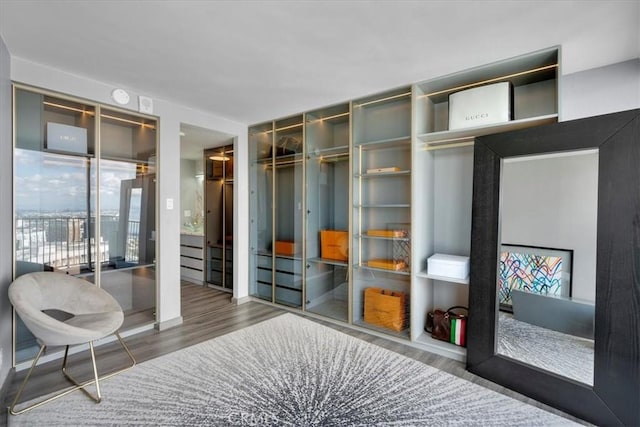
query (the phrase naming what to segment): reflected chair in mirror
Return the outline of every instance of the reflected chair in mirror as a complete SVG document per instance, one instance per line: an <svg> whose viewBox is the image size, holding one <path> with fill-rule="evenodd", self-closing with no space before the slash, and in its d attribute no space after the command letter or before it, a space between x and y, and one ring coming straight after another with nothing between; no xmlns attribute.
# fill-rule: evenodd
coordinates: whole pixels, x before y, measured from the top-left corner
<svg viewBox="0 0 640 427"><path fill-rule="evenodd" d="M107 292L89 282L76 277L54 272L35 272L22 275L10 285L8 294L16 312L40 344L40 349L17 393L9 409L11 415L17 415L52 401L80 389L98 404L101 400L100 381L129 369L136 365L135 359L120 336L118 331L124 320L123 310L117 301ZM65 346L62 373L74 386L47 398L19 409L16 406L40 358L48 347ZM99 377L94 350L94 342L114 334L132 363L125 368ZM70 346L88 344L92 364L93 378L87 381L79 382L68 372L67 363ZM89 392L86 387L95 383L95 395ZM66 320L59 320L59 313L65 313Z"/></svg>

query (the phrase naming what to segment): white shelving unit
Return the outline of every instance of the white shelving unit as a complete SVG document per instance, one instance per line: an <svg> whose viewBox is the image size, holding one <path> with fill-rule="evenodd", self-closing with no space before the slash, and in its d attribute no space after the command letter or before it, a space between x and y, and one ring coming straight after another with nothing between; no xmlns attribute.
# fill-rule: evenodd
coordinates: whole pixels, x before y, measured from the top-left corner
<svg viewBox="0 0 640 427"><path fill-rule="evenodd" d="M467 277L463 279L443 276L433 275L423 271L424 272L417 273L416 276L419 277L434 280L447 282L456 283L467 285L469 284L469 279L468 275Z"/></svg>
<svg viewBox="0 0 640 427"><path fill-rule="evenodd" d="M411 259L410 255L411 229L411 88L402 88L352 102L353 120L353 186L352 251L353 273L352 277L353 299L353 324L404 339L409 339L410 322L406 318L406 327L401 331L394 331L364 321L364 290L371 287L405 293L410 299ZM404 231L404 238L387 238L367 235L368 230L395 230ZM389 265L389 269L381 267L380 261ZM369 265L375 261L377 265Z"/></svg>
<svg viewBox="0 0 640 427"><path fill-rule="evenodd" d="M546 50L416 84L414 88L413 107L414 138L413 157L414 183L421 182L420 187L415 186L412 197L414 230L413 261L422 267L412 276L412 340L429 350L461 360L466 357L466 349L446 342L433 339L424 329L427 313L436 309L444 310L455 305L468 306L469 278L459 279L430 275L426 270L426 259L435 253L468 256L470 252L471 226L471 207L473 183L473 145L475 137L553 123L558 120L557 96L558 92L558 49L552 48ZM504 81L510 81L514 88L514 119L504 123L462 129L448 130L448 96L457 91Z"/></svg>
<svg viewBox="0 0 640 427"><path fill-rule="evenodd" d="M424 142L424 150L430 150L451 147L455 144L462 147L462 144L472 144L475 137L501 132L513 131L530 127L554 123L558 121L558 114L554 113L541 116L514 120L510 122L463 129L451 130L428 133L418 135L419 139Z"/></svg>
<svg viewBox="0 0 640 427"><path fill-rule="evenodd" d="M283 129L289 132L296 125L291 117L250 127L251 179L251 248L250 295L326 317L459 360L465 360L466 348L433 339L424 330L427 312L459 305L468 306L469 278L459 279L431 275L426 270L428 257L436 253L469 256L470 252L474 153L474 139L479 136L554 123L558 118L559 49L556 47L388 91L345 103L304 113L301 126L296 129L304 139L305 149L300 153L275 157L272 152ZM514 119L504 123L449 130L449 94L459 91L506 80L513 85ZM275 237L288 220L296 228L303 224L301 247L304 252L288 261L302 266L302 304L287 304L276 298L275 274L283 272L283 257L270 255ZM399 332L364 323L364 289L375 287L406 293L409 299L407 327ZM321 258L319 231L325 228L348 230L349 236L349 255L346 261ZM295 168L305 175L291 175L290 180L305 180L304 200L282 203L278 172ZM396 271L369 264L370 260L394 260L402 248L405 266ZM286 220L278 219L278 209L300 209L307 215ZM406 230L406 236L368 235L369 230ZM275 208L264 201L277 200ZM331 310L317 309L326 303Z"/></svg>

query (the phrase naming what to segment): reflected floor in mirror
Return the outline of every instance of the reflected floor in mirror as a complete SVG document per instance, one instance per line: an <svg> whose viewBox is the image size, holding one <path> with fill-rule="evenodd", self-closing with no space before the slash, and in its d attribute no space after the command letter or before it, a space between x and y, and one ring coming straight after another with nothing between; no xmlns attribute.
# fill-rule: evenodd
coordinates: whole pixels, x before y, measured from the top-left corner
<svg viewBox="0 0 640 427"><path fill-rule="evenodd" d="M540 368L588 385L593 385L594 340L588 339L566 334L526 323L515 319L511 314L500 312L498 324L498 353L505 356L536 366Z"/></svg>

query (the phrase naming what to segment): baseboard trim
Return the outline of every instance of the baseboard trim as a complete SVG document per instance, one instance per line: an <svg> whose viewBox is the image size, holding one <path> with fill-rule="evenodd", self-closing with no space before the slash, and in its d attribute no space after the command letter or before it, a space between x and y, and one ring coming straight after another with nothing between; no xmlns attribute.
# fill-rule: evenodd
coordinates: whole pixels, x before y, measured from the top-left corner
<svg viewBox="0 0 640 427"><path fill-rule="evenodd" d="M232 303L236 305L240 305L253 301L253 298L248 296L238 298L234 297L231 300Z"/></svg>
<svg viewBox="0 0 640 427"><path fill-rule="evenodd" d="M8 411L7 410L8 405L7 402L7 395L10 387L14 380L16 373L16 368L11 368L8 372L2 385L0 389L0 415L1 419L6 419Z"/></svg>
<svg viewBox="0 0 640 427"><path fill-rule="evenodd" d="M183 323L183 319L182 315L177 317L163 322L158 322L156 325L156 329L160 331L163 331L168 329L179 325Z"/></svg>

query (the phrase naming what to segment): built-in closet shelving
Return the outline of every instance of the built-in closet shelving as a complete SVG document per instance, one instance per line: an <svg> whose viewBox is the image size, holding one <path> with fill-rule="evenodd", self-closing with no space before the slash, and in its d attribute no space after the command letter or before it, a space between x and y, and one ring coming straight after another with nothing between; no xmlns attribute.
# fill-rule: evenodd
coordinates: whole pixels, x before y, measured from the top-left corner
<svg viewBox="0 0 640 427"><path fill-rule="evenodd" d="M249 129L251 230L250 295L271 302L292 307L381 334L403 339L412 345L461 360L465 358L465 349L430 337L424 330L427 312L468 303L469 278L436 277L427 270L427 259L435 253L470 256L474 137L550 123L558 120L559 49L553 48L533 53L286 118L253 126ZM513 85L514 118L505 123L449 130L449 95L462 90L505 81ZM406 321L399 331L365 322L365 289L374 287L405 294L408 302L405 309ZM348 255L323 257L323 230L348 233ZM275 252L276 242L290 242L287 255Z"/></svg>
<svg viewBox="0 0 640 427"><path fill-rule="evenodd" d="M417 138L424 143L425 149L435 149L440 146L451 146L455 144L472 144L475 137L557 122L558 116L557 100L558 52L555 48L524 56L430 80L415 85L416 94L415 99L416 117L421 119L416 123ZM452 93L485 85L509 81L514 87L514 119L504 123L452 130L448 130L448 98Z"/></svg>
<svg viewBox="0 0 640 427"><path fill-rule="evenodd" d="M306 236L305 307L306 311L345 322L349 321L349 205L349 188L350 160L350 107L348 103L306 113Z"/></svg>
<svg viewBox="0 0 640 427"><path fill-rule="evenodd" d="M274 264L272 255L273 233L273 153L273 123L270 122L254 126L249 129L249 163L250 228L250 250L249 269L250 285L249 294L272 303L273 297L273 268Z"/></svg>
<svg viewBox="0 0 640 427"><path fill-rule="evenodd" d="M453 357L462 358L466 353L464 348L433 339L424 329L426 314L436 308L443 309L453 306L468 306L469 278L453 278L436 276L428 272L426 260L435 253L465 256L470 254L473 177L473 140L478 136L556 122L558 115L557 103L558 85L558 51L554 48L416 84L414 88L414 157L415 181L421 184L413 190L414 224L414 259L419 265L414 271L412 282L412 340ZM514 90L513 100L514 110L513 120L498 124L452 130L448 130L449 114L448 96L456 91L504 81L512 82Z"/></svg>
<svg viewBox="0 0 640 427"><path fill-rule="evenodd" d="M304 157L303 133L304 129L303 116L299 115L252 128L250 138L256 145L252 147L251 164L250 195L256 209L252 211L251 220L252 235L251 246L251 264L255 267L256 279L252 283L251 294L265 300L296 308L302 308L303 303L302 272L303 268L302 261L303 223L304 201L303 197Z"/></svg>
<svg viewBox="0 0 640 427"><path fill-rule="evenodd" d="M207 255L206 262L206 284L231 292L233 288L233 218L234 152L233 145L226 146L213 148L204 151L204 162L206 175L205 190L206 220L206 241Z"/></svg>
<svg viewBox="0 0 640 427"><path fill-rule="evenodd" d="M405 325L401 331L394 331L364 322L365 302L364 292L368 288L378 288L405 293L409 298L411 263L410 251L411 221L411 87L407 87L359 100L353 102L353 217L352 221L353 249L353 324L408 338L409 321L405 307Z"/></svg>

